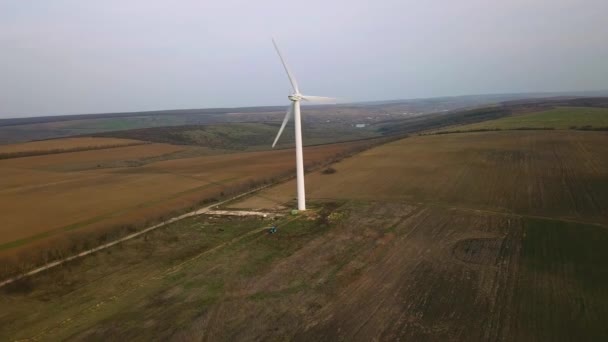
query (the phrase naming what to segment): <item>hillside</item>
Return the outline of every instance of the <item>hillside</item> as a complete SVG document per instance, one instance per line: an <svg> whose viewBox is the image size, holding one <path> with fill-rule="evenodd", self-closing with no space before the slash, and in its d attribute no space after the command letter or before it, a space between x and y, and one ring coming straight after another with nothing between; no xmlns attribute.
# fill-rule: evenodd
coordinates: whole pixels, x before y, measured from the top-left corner
<svg viewBox="0 0 608 342"><path fill-rule="evenodd" d="M260 107L223 108L167 110L135 112L69 115L0 119L0 144L5 144L62 137L88 135L97 133L171 126L194 126L233 123L280 123L285 113L285 106L266 106ZM560 94L544 93L546 94L517 94L473 95L463 96L356 103L327 106L304 106L304 120L318 125L329 121L352 125L359 123L373 124L385 121L406 119L415 116L497 104L506 101L520 101L524 99L555 96ZM592 94L582 93L569 96L588 96Z"/></svg>
<svg viewBox="0 0 608 342"><path fill-rule="evenodd" d="M110 132L97 134L94 136L131 139L172 144L201 146L229 150L270 150L279 128L280 123L233 123L227 124L184 126L155 128ZM356 128L352 124L337 122L322 123L306 122L304 126L306 146L381 137L380 133L368 127L364 128ZM282 148L293 146L294 137L293 129L286 129L276 147Z"/></svg>
<svg viewBox="0 0 608 342"><path fill-rule="evenodd" d="M448 127L447 131L485 129L493 129L498 127L490 127L494 123L513 123L513 128L526 128L526 122L519 122L529 117L537 118L533 124L542 129L541 123L548 122L554 115L558 115L552 120L568 123L575 127L577 123L581 128L586 121L597 124L603 124L603 121L596 122L608 106L608 97L584 98L558 97L556 98L537 98L506 101L490 106L435 113L398 120L392 120L378 124L379 130L386 134L403 133L410 133L424 131L441 131ZM567 112L552 112L557 108L580 108L571 115ZM544 112L550 112L539 117L535 116ZM574 117L582 113L584 117ZM535 114L531 116L522 116L525 114ZM570 121L565 121L566 117L570 117ZM590 108L586 113L583 108ZM586 116L587 112L592 114Z"/></svg>
<svg viewBox="0 0 608 342"><path fill-rule="evenodd" d="M608 130L608 108L580 107L560 107L562 106L542 111L510 116L494 120L490 120L475 124L459 126L458 130L462 131L481 130L502 130L525 129L581 129L592 130L596 129L603 130Z"/></svg>

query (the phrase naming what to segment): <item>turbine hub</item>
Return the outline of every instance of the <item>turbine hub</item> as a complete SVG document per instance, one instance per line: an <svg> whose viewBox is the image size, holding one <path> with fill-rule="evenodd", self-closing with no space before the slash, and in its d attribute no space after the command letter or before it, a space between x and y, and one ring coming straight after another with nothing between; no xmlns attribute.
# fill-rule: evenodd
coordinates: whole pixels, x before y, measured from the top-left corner
<svg viewBox="0 0 608 342"><path fill-rule="evenodd" d="M296 94L292 94L288 96L289 100L292 101L298 101L302 100L302 95L298 93L294 93Z"/></svg>

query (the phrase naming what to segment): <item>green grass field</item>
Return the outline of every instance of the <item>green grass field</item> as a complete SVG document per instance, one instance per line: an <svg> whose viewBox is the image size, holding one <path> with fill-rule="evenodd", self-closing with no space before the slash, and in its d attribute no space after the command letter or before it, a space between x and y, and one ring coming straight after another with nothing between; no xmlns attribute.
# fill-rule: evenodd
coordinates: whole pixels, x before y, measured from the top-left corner
<svg viewBox="0 0 608 342"><path fill-rule="evenodd" d="M483 129L500 129L504 130L526 128L544 128L561 129L580 128L588 126L592 128L604 128L608 127L608 108L576 107L558 107L545 111L511 116L469 125L456 126L451 129L446 129L446 131L457 130L463 131Z"/></svg>
<svg viewBox="0 0 608 342"><path fill-rule="evenodd" d="M527 331L536 335L538 340L549 341L578 339L599 341L606 339L608 331L602 322L608 313L608 270L607 257L608 231L604 228L558 221L531 219L525 221L522 250L521 269L514 288L514 310L520 318L513 327L515 331ZM519 340L526 340L526 335L520 334Z"/></svg>
<svg viewBox="0 0 608 342"><path fill-rule="evenodd" d="M308 285L295 281L290 281L288 288L275 288L271 280L268 285L245 289L239 294L233 293L235 281L253 284L259 277L269 273L271 267L292 255L310 240L327 232L327 227L316 220L288 217L275 221L256 219L234 219L198 217L177 222L144 238L134 240L81 261L42 275L33 281L6 288L0 295L0 322L9 323L0 325L0 340L12 340L16 338L102 340L107 337L146 341L167 338L184 330L204 311L208 311L215 304L236 299L243 303L256 303L256 312L261 314L266 304L286 295L298 293ZM277 320L279 312L264 312L269 322ZM161 324L152 329L140 324L143 319ZM279 233L270 236L267 231L270 225L278 225ZM104 321L110 324L107 328L95 329L95 325ZM33 301L12 302L15 298L24 296ZM281 279L274 279L276 284L285 285ZM120 326L114 326L114 319L121 320Z"/></svg>

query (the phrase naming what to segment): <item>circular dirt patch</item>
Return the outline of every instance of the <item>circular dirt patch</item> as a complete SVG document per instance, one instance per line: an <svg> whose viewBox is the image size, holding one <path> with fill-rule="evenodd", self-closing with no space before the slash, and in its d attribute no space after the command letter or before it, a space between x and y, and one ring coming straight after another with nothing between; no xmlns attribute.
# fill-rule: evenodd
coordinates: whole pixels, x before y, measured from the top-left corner
<svg viewBox="0 0 608 342"><path fill-rule="evenodd" d="M483 265L493 265L497 264L503 242L503 238L478 238L474 239L467 239L458 241L452 248L452 253L454 257L464 262Z"/></svg>

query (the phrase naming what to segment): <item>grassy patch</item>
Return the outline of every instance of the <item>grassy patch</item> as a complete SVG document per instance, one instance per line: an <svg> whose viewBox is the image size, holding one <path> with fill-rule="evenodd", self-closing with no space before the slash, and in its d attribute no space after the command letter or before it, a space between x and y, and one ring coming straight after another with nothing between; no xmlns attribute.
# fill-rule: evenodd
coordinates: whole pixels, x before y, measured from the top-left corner
<svg viewBox="0 0 608 342"><path fill-rule="evenodd" d="M511 116L469 125L461 126L457 127L459 131L497 130L536 129L574 129L587 127L588 129L597 128L608 127L608 108L576 107L558 107L549 110L522 115Z"/></svg>
<svg viewBox="0 0 608 342"><path fill-rule="evenodd" d="M276 260L287 257L297 250L305 243L318 234L327 229L318 225L316 221L301 219L297 219L278 227L278 233L265 235L248 244L248 262L239 269L242 275L249 276L263 272Z"/></svg>
<svg viewBox="0 0 608 342"><path fill-rule="evenodd" d="M604 248L608 245L608 231L601 227L556 221L546 220L536 220L530 219L527 224L523 246L524 250L524 264L531 271L543 273L566 273L580 285L582 289L594 291L608 287L608 249Z"/></svg>
<svg viewBox="0 0 608 342"><path fill-rule="evenodd" d="M521 264L522 268L515 290L515 296L519 328L529 332L542 340L572 340L584 335L589 340L605 340L608 332L605 326L605 318L608 314L608 265L606 261L608 257L608 231L598 227L557 221L532 219L526 221Z"/></svg>

